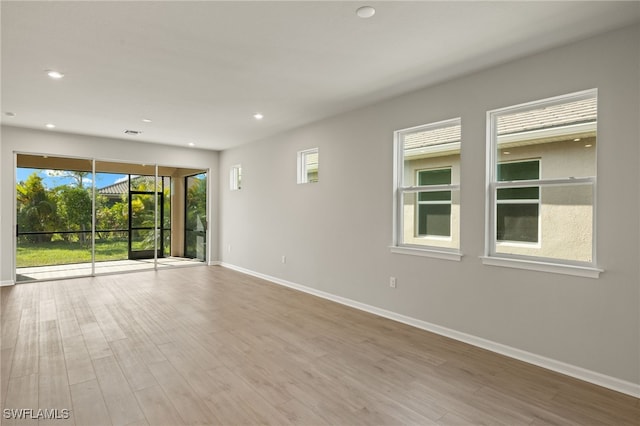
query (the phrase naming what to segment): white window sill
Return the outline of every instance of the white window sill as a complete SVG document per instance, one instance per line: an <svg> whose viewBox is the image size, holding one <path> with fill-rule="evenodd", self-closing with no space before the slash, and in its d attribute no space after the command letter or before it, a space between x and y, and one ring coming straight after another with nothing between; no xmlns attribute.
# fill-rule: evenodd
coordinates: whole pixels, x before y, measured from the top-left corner
<svg viewBox="0 0 640 426"><path fill-rule="evenodd" d="M552 273L592 278L599 278L600 273L605 271L598 268L564 264L559 264L537 261L488 256L480 256L484 265L504 267L529 270Z"/></svg>
<svg viewBox="0 0 640 426"><path fill-rule="evenodd" d="M431 248L402 247L400 246L390 246L390 250L392 253L409 255L427 257L435 258L439 259L455 261L460 261L463 255L459 252L450 251L438 250Z"/></svg>

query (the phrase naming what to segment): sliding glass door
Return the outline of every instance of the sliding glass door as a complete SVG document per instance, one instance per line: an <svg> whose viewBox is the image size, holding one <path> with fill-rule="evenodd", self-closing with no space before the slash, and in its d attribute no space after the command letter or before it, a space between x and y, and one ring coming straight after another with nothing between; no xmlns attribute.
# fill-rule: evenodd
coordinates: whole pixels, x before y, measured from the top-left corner
<svg viewBox="0 0 640 426"><path fill-rule="evenodd" d="M206 215L207 195L207 176L205 172L199 174L185 177L185 245L184 249L185 257L205 261L206 259L206 236L207 224Z"/></svg>
<svg viewBox="0 0 640 426"><path fill-rule="evenodd" d="M193 265L193 260L205 262L207 246L207 172L195 169L28 154L16 154L16 215L15 230L16 281L44 280L174 266Z"/></svg>

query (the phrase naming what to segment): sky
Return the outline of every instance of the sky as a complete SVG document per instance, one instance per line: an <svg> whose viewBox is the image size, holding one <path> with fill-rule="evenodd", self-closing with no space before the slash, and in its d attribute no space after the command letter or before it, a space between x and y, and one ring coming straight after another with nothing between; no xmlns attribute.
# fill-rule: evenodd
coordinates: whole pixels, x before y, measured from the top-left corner
<svg viewBox="0 0 640 426"><path fill-rule="evenodd" d="M29 175L35 172L36 173L43 178L43 185L47 188L51 189L57 186L68 184L75 184L75 179L67 177L55 176L58 171L54 171L42 169L20 168L17 168L16 181L17 182L25 181ZM96 188L101 188L112 184L116 182L127 178L127 174L97 173L96 180ZM91 176L87 176L84 180L85 187L90 187L92 184L92 180Z"/></svg>

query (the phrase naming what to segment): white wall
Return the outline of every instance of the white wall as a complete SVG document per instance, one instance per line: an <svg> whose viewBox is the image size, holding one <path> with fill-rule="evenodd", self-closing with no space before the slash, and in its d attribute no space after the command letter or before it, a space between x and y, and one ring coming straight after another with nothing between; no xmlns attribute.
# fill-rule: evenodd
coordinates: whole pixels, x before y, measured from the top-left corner
<svg viewBox="0 0 640 426"><path fill-rule="evenodd" d="M0 283L5 284L10 283L13 278L14 258L13 240L14 233L13 215L15 193L14 180L14 152L90 158L118 161L202 169L210 169L211 179L209 194L211 202L209 245L211 249L210 260L218 260L217 244L218 216L217 204L218 194L218 152L143 143L128 140L112 139L50 131L42 131L6 126L2 126L0 141L1 213L0 224L0 251L3 255L0 261Z"/></svg>
<svg viewBox="0 0 640 426"><path fill-rule="evenodd" d="M640 26L635 26L538 54L319 122L261 141L223 152L220 159L221 201L220 252L225 263L421 320L593 372L640 390L640 321L639 180ZM487 266L480 263L484 245L486 111L592 88L599 89L597 245L600 265L606 271L597 279ZM462 116L461 249L465 256L458 262L389 253L392 236L392 137L395 130ZM320 180L318 184L296 185L296 151L314 147L320 148ZM243 164L243 188L239 191L228 191L229 168L236 164ZM398 277L398 288L389 288L389 276ZM287 264L281 263L281 255L287 255Z"/></svg>

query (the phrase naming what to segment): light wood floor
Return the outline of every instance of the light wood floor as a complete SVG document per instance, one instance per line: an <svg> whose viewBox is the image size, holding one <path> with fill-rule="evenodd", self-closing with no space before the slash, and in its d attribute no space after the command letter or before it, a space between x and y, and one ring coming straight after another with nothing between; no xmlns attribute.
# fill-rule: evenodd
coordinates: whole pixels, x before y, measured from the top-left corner
<svg viewBox="0 0 640 426"><path fill-rule="evenodd" d="M114 425L248 424L360 425L437 424L537 425L548 424L639 424L640 400L611 391L420 330L272 284L220 267L198 267L2 287L1 408L71 409L70 420L43 421L39 424ZM3 424L38 424L37 420L3 420Z"/></svg>

